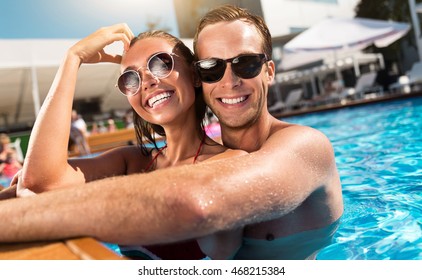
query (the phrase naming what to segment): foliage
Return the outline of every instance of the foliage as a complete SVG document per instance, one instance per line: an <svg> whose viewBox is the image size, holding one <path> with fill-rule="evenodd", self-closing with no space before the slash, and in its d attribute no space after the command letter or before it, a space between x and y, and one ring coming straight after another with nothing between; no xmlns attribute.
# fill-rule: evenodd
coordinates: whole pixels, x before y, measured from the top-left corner
<svg viewBox="0 0 422 280"><path fill-rule="evenodd" d="M409 0L362 0L356 5L355 9L356 17L367 18L382 20L391 20L399 22L406 22L412 24L409 5ZM404 38L383 49L376 49L374 46L372 51L383 53L385 60L398 60L400 65L400 59L403 55L400 43L401 41L405 41L409 46L416 48L416 43L413 30L410 30ZM416 4L422 3L422 0L415 0Z"/></svg>
<svg viewBox="0 0 422 280"><path fill-rule="evenodd" d="M390 1L388 0L361 0L357 5L355 9L356 15L356 17L376 19L382 20L386 20L390 19L391 15Z"/></svg>

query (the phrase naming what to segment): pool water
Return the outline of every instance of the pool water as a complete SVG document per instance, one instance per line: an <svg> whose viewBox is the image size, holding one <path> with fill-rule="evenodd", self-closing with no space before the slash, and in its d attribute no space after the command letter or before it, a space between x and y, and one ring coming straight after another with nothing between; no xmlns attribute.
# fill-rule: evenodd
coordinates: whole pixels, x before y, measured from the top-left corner
<svg viewBox="0 0 422 280"><path fill-rule="evenodd" d="M333 145L343 188L344 212L339 229L335 235L333 243L319 252L317 259L342 260L346 259L361 260L369 259L380 260L422 260L422 97L406 99L379 103L287 118L283 120L313 127L325 133L330 139Z"/></svg>

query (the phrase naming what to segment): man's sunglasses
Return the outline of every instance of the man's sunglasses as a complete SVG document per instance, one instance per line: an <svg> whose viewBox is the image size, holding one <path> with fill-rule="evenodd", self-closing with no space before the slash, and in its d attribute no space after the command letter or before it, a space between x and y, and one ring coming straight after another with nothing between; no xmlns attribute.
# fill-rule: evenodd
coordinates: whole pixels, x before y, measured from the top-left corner
<svg viewBox="0 0 422 280"><path fill-rule="evenodd" d="M220 81L224 75L227 64L230 61L232 70L238 77L245 79L250 79L256 77L260 72L264 63L268 61L267 55L263 54L244 54L233 58L227 59L214 58L210 58L198 61L194 63L197 72L202 82L209 83L214 83Z"/></svg>
<svg viewBox="0 0 422 280"><path fill-rule="evenodd" d="M152 55L148 60L146 68L154 77L160 79L168 77L171 73L174 67L174 58L173 60L174 53L159 52ZM139 74L139 70L143 67L139 67L138 69L134 70L127 70L119 76L116 86L120 91L120 92L126 96L132 96L137 94L140 88L142 83L142 79Z"/></svg>

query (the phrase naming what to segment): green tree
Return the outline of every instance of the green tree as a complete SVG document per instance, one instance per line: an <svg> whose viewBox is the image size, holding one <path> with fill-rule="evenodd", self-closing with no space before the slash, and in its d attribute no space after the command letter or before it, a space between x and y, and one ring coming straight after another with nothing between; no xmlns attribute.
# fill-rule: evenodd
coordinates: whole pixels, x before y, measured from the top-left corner
<svg viewBox="0 0 422 280"><path fill-rule="evenodd" d="M356 17L376 19L382 20L386 20L390 19L391 13L390 2L392 1L388 0L361 0L357 5L355 9Z"/></svg>
<svg viewBox="0 0 422 280"><path fill-rule="evenodd" d="M412 24L412 22L408 0L362 0L355 6L355 13L356 17L367 18L382 20L390 20ZM379 49L373 46L369 48L369 51L382 53L386 61L387 67L394 61L398 62L400 72L404 72L406 70L402 63L404 54L402 47L402 42L409 47L416 49L416 43L413 29L412 31L411 29L402 40L397 41L388 47L381 49ZM416 0L415 3L421 3L422 0Z"/></svg>

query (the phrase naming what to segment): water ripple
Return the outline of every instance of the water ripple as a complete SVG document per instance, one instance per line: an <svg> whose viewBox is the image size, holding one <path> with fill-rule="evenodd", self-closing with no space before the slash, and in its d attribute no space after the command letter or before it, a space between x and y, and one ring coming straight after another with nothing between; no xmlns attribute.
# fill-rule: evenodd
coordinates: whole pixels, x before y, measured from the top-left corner
<svg viewBox="0 0 422 280"><path fill-rule="evenodd" d="M376 104L291 118L287 121L311 126L325 133L333 144L338 168L343 188L344 206L345 211L340 226L334 237L334 242L318 254L317 259L377 259L382 260L395 259L422 260L422 254L422 98L409 98L409 99Z"/></svg>

